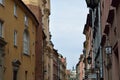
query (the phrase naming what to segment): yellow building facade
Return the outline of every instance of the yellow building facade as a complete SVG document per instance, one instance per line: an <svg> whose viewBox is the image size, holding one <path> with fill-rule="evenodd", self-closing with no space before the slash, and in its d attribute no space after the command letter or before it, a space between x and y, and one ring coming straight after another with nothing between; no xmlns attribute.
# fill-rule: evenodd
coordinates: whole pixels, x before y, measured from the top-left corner
<svg viewBox="0 0 120 80"><path fill-rule="evenodd" d="M31 5L36 7L41 11L42 15L42 22L41 20L42 25L42 29L46 37L46 38L43 42L43 51L44 49L43 56L43 61L42 65L43 63L43 69L42 67L43 71L41 74L43 74L43 79L46 80L53 80L53 65L52 67L53 63L53 57L52 59L53 53L53 45L51 41L51 35L49 29L49 23L50 9L50 0L22 0L26 5L30 6ZM38 14L39 13L33 12L34 14ZM36 80L40 79L38 77L37 76ZM36 74L38 74L41 72L36 72ZM39 17L38 15L37 18Z"/></svg>
<svg viewBox="0 0 120 80"><path fill-rule="evenodd" d="M0 17L1 31L0 29L1 36L0 36L7 44L5 46L4 51L4 55L2 57L2 61L0 58L1 66L2 66L0 71L0 76L2 76L0 80L35 80L35 50L36 32L36 28L38 25L38 23L35 17L32 13L21 0L3 0L3 2L0 2Z"/></svg>

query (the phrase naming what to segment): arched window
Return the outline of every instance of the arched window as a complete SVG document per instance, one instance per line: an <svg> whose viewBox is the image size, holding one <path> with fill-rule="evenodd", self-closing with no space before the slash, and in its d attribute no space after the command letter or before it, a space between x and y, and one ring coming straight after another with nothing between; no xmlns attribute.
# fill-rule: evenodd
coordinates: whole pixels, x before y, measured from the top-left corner
<svg viewBox="0 0 120 80"><path fill-rule="evenodd" d="M23 50L24 54L25 54L29 55L29 34L27 30L24 30L23 37Z"/></svg>

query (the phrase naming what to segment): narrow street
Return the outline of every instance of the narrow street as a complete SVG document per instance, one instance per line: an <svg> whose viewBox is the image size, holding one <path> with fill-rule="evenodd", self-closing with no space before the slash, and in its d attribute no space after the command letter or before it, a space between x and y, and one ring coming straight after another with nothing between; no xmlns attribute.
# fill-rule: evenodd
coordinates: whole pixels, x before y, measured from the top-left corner
<svg viewBox="0 0 120 80"><path fill-rule="evenodd" d="M120 39L120 31L119 33L120 27L120 0L63 0L0 0L0 80L120 80Z"/></svg>

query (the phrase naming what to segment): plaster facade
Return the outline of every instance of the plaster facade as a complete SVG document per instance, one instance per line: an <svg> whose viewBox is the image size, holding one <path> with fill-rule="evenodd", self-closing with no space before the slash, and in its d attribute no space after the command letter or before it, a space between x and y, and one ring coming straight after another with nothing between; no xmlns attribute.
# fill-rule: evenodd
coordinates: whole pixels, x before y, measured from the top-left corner
<svg viewBox="0 0 120 80"><path fill-rule="evenodd" d="M5 53L3 57L3 78L1 80L19 80L35 80L35 51L36 33L36 29L38 25L38 21L37 20L30 10L28 8L22 1L18 0L3 0L5 1L1 4L0 5L0 20L3 21L3 35L2 37L7 43L4 49L6 51L4 51ZM30 41L26 47L24 41L25 37L26 34L27 36L27 38L26 39ZM27 48L27 53L26 51Z"/></svg>

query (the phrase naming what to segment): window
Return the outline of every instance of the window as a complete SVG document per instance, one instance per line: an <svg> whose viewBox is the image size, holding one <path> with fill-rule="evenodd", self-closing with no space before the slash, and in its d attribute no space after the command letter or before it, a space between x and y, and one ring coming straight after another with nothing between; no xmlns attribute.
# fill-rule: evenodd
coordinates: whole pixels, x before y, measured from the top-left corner
<svg viewBox="0 0 120 80"><path fill-rule="evenodd" d="M13 72L13 80L17 80L17 72L19 71L15 70Z"/></svg>
<svg viewBox="0 0 120 80"><path fill-rule="evenodd" d="M23 50L24 54L30 55L29 54L29 35L27 30L25 30L23 36Z"/></svg>
<svg viewBox="0 0 120 80"><path fill-rule="evenodd" d="M14 31L14 46L17 46L17 31Z"/></svg>
<svg viewBox="0 0 120 80"><path fill-rule="evenodd" d="M3 37L3 24L0 20L0 37Z"/></svg>
<svg viewBox="0 0 120 80"><path fill-rule="evenodd" d="M28 71L25 71L25 80L29 79L27 78L28 74Z"/></svg>
<svg viewBox="0 0 120 80"><path fill-rule="evenodd" d="M14 16L17 16L17 4L14 4Z"/></svg>
<svg viewBox="0 0 120 80"><path fill-rule="evenodd" d="M24 20L25 26L28 26L28 18L25 14Z"/></svg>
<svg viewBox="0 0 120 80"><path fill-rule="evenodd" d="M3 4L3 0L0 0L0 4Z"/></svg>

